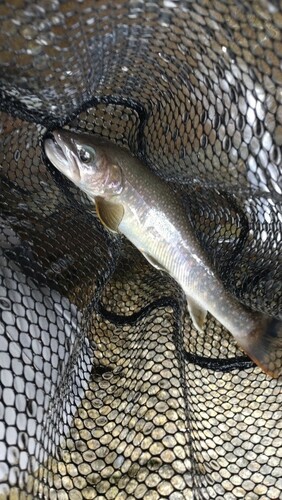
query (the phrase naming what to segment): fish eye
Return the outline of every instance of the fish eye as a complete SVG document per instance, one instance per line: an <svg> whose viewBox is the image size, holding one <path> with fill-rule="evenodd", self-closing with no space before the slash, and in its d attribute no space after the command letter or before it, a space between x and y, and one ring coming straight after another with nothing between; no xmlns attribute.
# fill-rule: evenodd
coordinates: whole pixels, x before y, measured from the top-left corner
<svg viewBox="0 0 282 500"><path fill-rule="evenodd" d="M92 155L91 155L90 151L84 148L81 148L79 151L79 156L80 160L84 163L89 163L91 159Z"/></svg>

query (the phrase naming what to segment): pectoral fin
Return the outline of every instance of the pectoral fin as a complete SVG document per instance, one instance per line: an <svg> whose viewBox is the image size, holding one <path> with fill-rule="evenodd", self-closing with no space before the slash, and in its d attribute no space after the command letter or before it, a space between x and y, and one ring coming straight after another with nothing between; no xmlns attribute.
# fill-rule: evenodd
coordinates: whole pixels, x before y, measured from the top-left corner
<svg viewBox="0 0 282 500"><path fill-rule="evenodd" d="M203 331L203 326L206 318L207 312L207 311L202 308L195 300L190 297L187 297L187 300L188 310L194 325L197 330L201 332Z"/></svg>
<svg viewBox="0 0 282 500"><path fill-rule="evenodd" d="M118 232L118 228L123 218L124 213L124 209L122 204L115 203L107 201L100 197L95 198L96 211L97 209L97 214L103 225L107 227L110 231L114 232Z"/></svg>

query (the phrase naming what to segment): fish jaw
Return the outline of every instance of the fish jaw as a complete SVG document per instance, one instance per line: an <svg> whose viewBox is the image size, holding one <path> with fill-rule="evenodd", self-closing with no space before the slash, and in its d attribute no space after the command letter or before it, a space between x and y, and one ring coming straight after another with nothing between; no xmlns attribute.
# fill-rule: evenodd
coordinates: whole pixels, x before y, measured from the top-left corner
<svg viewBox="0 0 282 500"><path fill-rule="evenodd" d="M64 175L70 180L77 185L80 186L80 171L79 167L77 163L76 157L72 150L71 144L69 142L68 137L65 138L63 132L53 131L53 139L49 138L45 140L44 145L45 152L48 158L53 165Z"/></svg>
<svg viewBox="0 0 282 500"><path fill-rule="evenodd" d="M53 138L46 139L44 145L46 155L54 166L64 175L88 195L88 197L92 200L99 196L108 198L119 195L123 189L123 178L120 166L109 159L107 153L107 149L112 147L107 141L95 136L87 136L84 134L77 134L70 131L62 130L57 130L52 132ZM81 150L91 151L92 156L88 162L84 161L81 157Z"/></svg>

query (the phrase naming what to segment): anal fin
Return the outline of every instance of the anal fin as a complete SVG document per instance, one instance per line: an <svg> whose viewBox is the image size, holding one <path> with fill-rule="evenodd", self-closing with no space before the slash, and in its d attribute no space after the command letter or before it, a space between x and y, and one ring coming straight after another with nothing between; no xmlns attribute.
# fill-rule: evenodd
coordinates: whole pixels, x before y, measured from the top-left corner
<svg viewBox="0 0 282 500"><path fill-rule="evenodd" d="M203 332L203 326L206 318L207 312L207 311L200 306L195 300L190 297L187 297L187 304L189 313L191 317L193 323L195 327L198 331Z"/></svg>

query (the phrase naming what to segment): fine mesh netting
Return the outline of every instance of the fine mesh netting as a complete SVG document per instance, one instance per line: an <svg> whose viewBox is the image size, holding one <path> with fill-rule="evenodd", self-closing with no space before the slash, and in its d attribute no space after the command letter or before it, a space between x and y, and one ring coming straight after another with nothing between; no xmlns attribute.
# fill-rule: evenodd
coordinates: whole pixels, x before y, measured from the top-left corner
<svg viewBox="0 0 282 500"><path fill-rule="evenodd" d="M103 229L89 200L50 165L41 145L46 132L63 125L73 130L99 134L129 149L157 174L171 183L173 196L180 196L196 235L227 290L245 305L274 318L282 319L281 205L282 183L281 155L282 137L282 13L279 1L254 0L146 1L5 0L0 3L1 180L0 243L0 499L171 499L277 500L282 497L282 406L281 379L270 379L245 356L229 333L210 315L202 335L194 330L181 289L169 276L154 269L128 241Z"/></svg>

